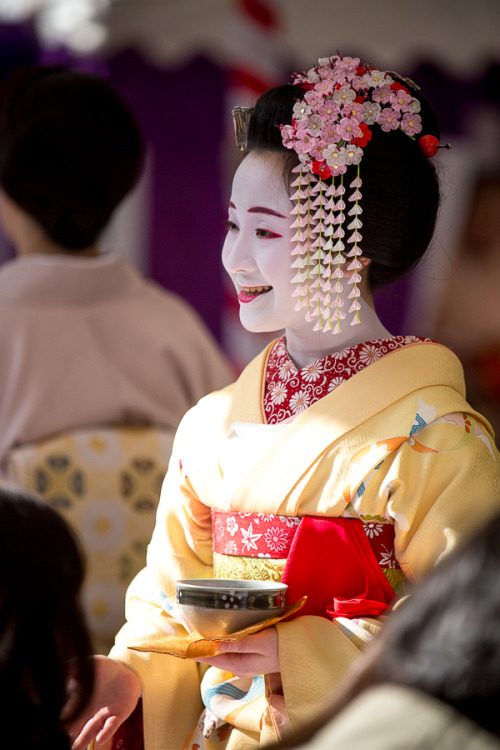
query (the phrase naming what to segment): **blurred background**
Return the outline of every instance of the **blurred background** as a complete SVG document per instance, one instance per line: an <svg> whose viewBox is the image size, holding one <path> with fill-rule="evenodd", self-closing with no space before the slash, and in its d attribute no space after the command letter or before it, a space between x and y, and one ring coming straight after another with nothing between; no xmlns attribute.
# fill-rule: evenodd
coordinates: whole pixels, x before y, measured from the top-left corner
<svg viewBox="0 0 500 750"><path fill-rule="evenodd" d="M391 332L427 335L452 347L464 362L471 402L500 429L500 71L500 3L496 0L421 0L417 3L391 1L300 0L0 0L0 79L27 63L63 63L108 76L134 109L150 146L146 173L136 191L125 202L105 237L105 245L126 254L139 268L162 285L179 293L198 310L239 369L268 340L243 331L238 321L236 301L224 277L220 258L231 178L240 157L234 145L230 110L234 104L252 104L263 89L288 80L290 72L309 68L318 57L336 52L356 56L378 68L399 71L420 85L436 109L442 126L442 142L453 146L435 158L442 178L443 200L435 241L425 260L411 278L380 293L375 301L380 315ZM0 263L14 254L4 237L0 235Z"/></svg>

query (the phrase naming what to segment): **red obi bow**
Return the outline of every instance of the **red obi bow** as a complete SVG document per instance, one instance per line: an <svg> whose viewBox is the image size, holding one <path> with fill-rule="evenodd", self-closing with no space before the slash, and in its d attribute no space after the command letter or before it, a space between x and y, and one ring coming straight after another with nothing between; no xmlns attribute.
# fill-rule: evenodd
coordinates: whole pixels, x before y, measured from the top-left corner
<svg viewBox="0 0 500 750"><path fill-rule="evenodd" d="M297 615L315 615L334 618L341 616L347 617L378 616L389 608L395 597L395 593L381 569L366 537L362 522L358 519L303 517L293 539L282 580L288 585L287 602L292 603L304 595L308 597L307 602Z"/></svg>

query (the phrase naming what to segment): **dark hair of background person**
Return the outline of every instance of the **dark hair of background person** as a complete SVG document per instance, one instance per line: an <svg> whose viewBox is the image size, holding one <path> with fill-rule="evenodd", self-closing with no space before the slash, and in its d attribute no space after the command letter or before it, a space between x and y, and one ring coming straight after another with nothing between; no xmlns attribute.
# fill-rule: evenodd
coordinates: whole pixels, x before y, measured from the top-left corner
<svg viewBox="0 0 500 750"><path fill-rule="evenodd" d="M463 547L456 550L420 583L413 586L411 594L388 618L381 633L369 647L342 687L342 692L325 715L278 746L284 749L304 744L355 697L371 686L385 684L402 685L419 691L449 705L487 731L500 737L500 716L498 709L500 698L500 515Z"/></svg>
<svg viewBox="0 0 500 750"><path fill-rule="evenodd" d="M78 687L67 721L79 714L91 697L94 674L90 640L79 602L79 596L84 574L83 561L73 535L63 518L49 506L24 491L2 487L0 491L0 708L2 717L1 744L9 739L9 747L51 749L70 748L69 739L61 724L61 713L68 701L68 685L71 678Z"/></svg>
<svg viewBox="0 0 500 750"><path fill-rule="evenodd" d="M0 186L10 198L34 218L53 241L66 250L77 252L91 246L105 227L116 207L135 184L142 170L144 155L143 138L132 112L119 95L104 78L60 66L31 66L17 71L0 84Z"/></svg>
<svg viewBox="0 0 500 750"><path fill-rule="evenodd" d="M377 125L371 125L372 138L365 147L360 169L363 216L363 255L372 261L368 268L368 281L372 291L400 279L419 262L430 244L434 231L440 200L440 190L436 171L429 158L425 156L416 141L398 129L386 133ZM299 86L288 84L270 89L259 98L250 117L247 154L253 150L279 152L284 156L285 179L289 182L291 169L300 162L295 152L283 146L279 125L291 124L293 105L307 93ZM418 92L412 88L410 93L421 102L422 133L441 137L438 120L429 102ZM356 176L357 167L351 165L344 176L344 183L348 186ZM402 83L408 87L408 83L401 78ZM391 73L394 79L400 77Z"/></svg>

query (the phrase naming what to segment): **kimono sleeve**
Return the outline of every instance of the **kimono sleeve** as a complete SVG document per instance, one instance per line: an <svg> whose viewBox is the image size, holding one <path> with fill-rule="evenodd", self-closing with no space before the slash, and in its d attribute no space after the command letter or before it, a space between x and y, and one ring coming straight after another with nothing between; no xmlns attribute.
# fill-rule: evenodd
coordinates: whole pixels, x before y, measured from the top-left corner
<svg viewBox="0 0 500 750"><path fill-rule="evenodd" d="M380 491L386 495L388 515L394 519L395 531L395 553L405 575L409 580L417 580L455 548L460 543L479 529L500 511L500 460L488 423L473 411L466 413L448 414L416 433L400 447Z"/></svg>
<svg viewBox="0 0 500 750"><path fill-rule="evenodd" d="M204 578L212 575L212 546L210 509L202 503L196 494L184 469L185 461L190 448L192 430L197 429L197 406L186 414L179 427L175 438L171 460L162 487L155 527L147 554L147 565L135 578L130 585L126 597L126 623L117 635L116 643L125 646L140 639L154 637L161 634L184 635L186 631L179 616L175 602L176 594L175 581L182 578ZM124 659L122 650L120 660ZM112 656L117 654L113 649Z"/></svg>
<svg viewBox="0 0 500 750"><path fill-rule="evenodd" d="M314 716L321 714L330 705L333 693L340 687L348 672L366 646L380 630L384 619L360 618L353 620L340 617L333 621L323 617L313 616L304 616L277 624L281 673L281 681L287 716L292 730L296 730Z"/></svg>

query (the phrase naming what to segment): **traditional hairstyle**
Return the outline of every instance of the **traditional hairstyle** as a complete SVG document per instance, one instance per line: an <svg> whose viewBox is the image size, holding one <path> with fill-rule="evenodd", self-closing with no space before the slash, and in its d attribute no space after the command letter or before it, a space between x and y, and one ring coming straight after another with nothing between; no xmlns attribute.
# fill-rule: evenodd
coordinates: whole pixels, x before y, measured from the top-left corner
<svg viewBox="0 0 500 750"><path fill-rule="evenodd" d="M249 115L246 153L257 150L281 153L284 160L285 176L293 202L294 255L296 309L306 308L306 316L318 316L316 329L339 331L346 316L340 294L345 276L351 286L351 324L358 322L361 255L371 261L368 268L368 282L372 290L397 280L418 263L429 245L434 231L440 196L436 172L428 157L437 151L440 133L435 112L414 83L394 73L384 73L360 64L358 59L334 56L322 59L307 73L294 75L294 83L270 89L262 95ZM347 261L350 274L343 271Z"/></svg>
<svg viewBox="0 0 500 750"><path fill-rule="evenodd" d="M115 208L136 183L143 165L144 145L139 128L128 106L104 78L59 66L31 66L19 70L0 84L0 186L10 198L35 219L52 240L67 250L82 250L93 244L108 222Z"/></svg>
<svg viewBox="0 0 500 750"><path fill-rule="evenodd" d="M48 505L25 491L1 487L0 496L0 703L5 721L2 730L2 739L13 738L12 747L69 747L68 739L61 725L61 713L68 699L68 683L71 677L78 687L77 697L67 721L73 719L89 701L93 685L93 667L91 644L79 601L79 596L84 574L82 558L74 538L64 519Z"/></svg>

